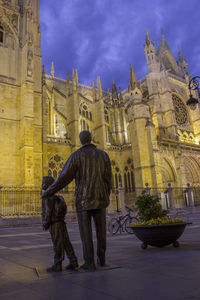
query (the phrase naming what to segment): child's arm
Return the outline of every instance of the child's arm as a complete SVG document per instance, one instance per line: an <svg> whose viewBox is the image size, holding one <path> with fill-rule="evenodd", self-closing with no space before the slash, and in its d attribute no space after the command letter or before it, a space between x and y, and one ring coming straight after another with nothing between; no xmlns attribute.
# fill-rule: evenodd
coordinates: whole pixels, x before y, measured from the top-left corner
<svg viewBox="0 0 200 300"><path fill-rule="evenodd" d="M54 197L49 197L45 199L46 204L45 215L43 221L43 226L44 230L47 230L50 226L51 224L52 214L54 202Z"/></svg>

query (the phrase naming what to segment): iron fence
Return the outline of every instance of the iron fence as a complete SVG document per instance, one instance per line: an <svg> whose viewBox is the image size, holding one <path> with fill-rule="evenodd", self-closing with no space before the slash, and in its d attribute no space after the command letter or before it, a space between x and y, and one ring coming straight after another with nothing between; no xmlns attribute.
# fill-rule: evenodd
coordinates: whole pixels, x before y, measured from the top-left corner
<svg viewBox="0 0 200 300"><path fill-rule="evenodd" d="M4 218L13 217L20 217L37 216L41 216L41 192L40 188L31 189L29 188L23 188L8 187L0 189L0 217ZM68 191L64 190L59 193L63 196L66 201L68 205L68 213L75 211L74 201L74 191Z"/></svg>
<svg viewBox="0 0 200 300"><path fill-rule="evenodd" d="M40 190L38 189L6 188L2 188L0 191L0 216L3 217L12 217L33 216L40 216L41 214L41 205Z"/></svg>
<svg viewBox="0 0 200 300"><path fill-rule="evenodd" d="M32 189L28 188L8 187L4 187L0 189L0 217L4 218L30 216L41 216L41 201L40 188L36 188ZM138 196L144 193L148 193L152 195L158 195L162 204L163 208L169 208L169 196L167 192L168 187L158 188L152 188L147 186L144 188L137 188L133 191L126 191L122 188L113 189L111 195L111 203L108 209L109 212L120 210L122 206L122 201L124 201L124 205L130 206L134 207L136 200ZM173 203L175 208L183 208L189 205L186 191L187 187L173 187L172 190L173 199ZM74 190L67 191L65 190L60 193L64 198L68 206L68 213L74 213L75 211ZM192 187L192 193L193 205L200 205L200 187Z"/></svg>

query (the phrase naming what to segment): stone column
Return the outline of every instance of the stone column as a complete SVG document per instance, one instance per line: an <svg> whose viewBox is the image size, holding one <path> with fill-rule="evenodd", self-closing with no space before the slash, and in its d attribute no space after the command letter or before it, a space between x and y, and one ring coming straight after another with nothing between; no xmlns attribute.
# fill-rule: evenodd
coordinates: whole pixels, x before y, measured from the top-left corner
<svg viewBox="0 0 200 300"><path fill-rule="evenodd" d="M121 210L124 214L126 212L125 205L125 195L124 188L122 186L121 182L119 182L118 194L119 196L119 202L121 206Z"/></svg>
<svg viewBox="0 0 200 300"><path fill-rule="evenodd" d="M166 191L164 192L167 194L169 202L169 209L174 209L175 208L174 205L173 192L173 188L171 187L171 183L168 183L168 187Z"/></svg>
<svg viewBox="0 0 200 300"><path fill-rule="evenodd" d="M185 191L187 195L188 203L189 207L193 207L194 206L194 202L192 188L188 182L187 184L187 189L186 187Z"/></svg>

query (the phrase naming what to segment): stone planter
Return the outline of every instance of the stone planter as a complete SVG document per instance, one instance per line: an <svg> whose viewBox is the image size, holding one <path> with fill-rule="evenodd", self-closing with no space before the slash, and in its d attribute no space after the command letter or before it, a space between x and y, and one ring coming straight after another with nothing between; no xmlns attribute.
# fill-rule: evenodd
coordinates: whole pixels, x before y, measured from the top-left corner
<svg viewBox="0 0 200 300"><path fill-rule="evenodd" d="M144 250L149 245L157 247L162 247L171 244L175 247L179 247L179 243L177 240L182 234L184 231L186 224L187 223L171 223L173 224L169 224L149 225L131 226L132 229L137 238L143 242L141 246Z"/></svg>

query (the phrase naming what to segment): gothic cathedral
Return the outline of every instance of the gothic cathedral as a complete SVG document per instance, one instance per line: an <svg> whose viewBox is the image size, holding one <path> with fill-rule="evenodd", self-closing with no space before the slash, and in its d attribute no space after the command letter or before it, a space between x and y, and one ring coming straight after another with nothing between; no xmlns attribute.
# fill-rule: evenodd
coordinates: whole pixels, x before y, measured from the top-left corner
<svg viewBox="0 0 200 300"><path fill-rule="evenodd" d="M130 68L130 77L126 90L117 89L113 80L112 91L106 91L102 90L100 77L97 78L97 84L93 81L91 87L79 83L77 70L72 69L72 75L64 79L55 77L53 63L51 74L47 75L41 61L39 11L39 0L0 0L0 136L1 152L0 185L5 186L30 187L37 187L41 185L42 175L50 175L57 178L64 163L71 153L80 147L78 135L81 130L90 130L93 135L93 142L100 148L105 150L110 155L113 171L113 186L118 187L120 181L127 192L142 188L147 181L152 188L165 188L169 182L174 187L184 187L189 183L193 186L200 186L200 114L198 105L190 108L185 104L189 97L188 83L190 78L187 63L180 51L177 62L171 52L163 34L157 50L148 33L146 35L144 50L147 62L148 72L142 79L137 79L132 64Z"/></svg>

